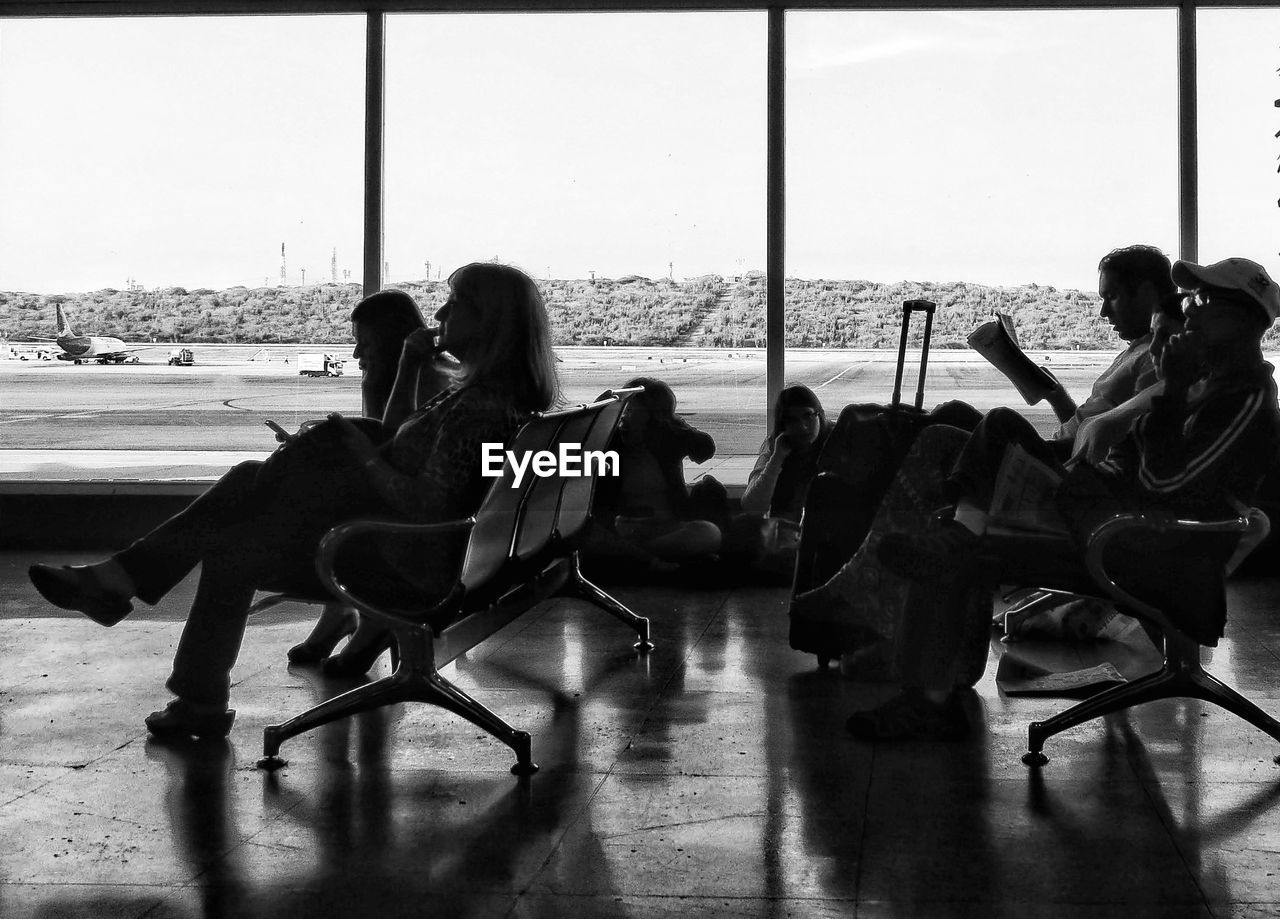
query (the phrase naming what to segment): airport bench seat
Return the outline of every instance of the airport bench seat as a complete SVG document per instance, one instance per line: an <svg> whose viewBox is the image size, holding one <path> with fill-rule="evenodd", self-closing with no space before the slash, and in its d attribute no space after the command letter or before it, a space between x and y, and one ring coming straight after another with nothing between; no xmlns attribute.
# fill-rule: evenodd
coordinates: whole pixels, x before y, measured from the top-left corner
<svg viewBox="0 0 1280 919"><path fill-rule="evenodd" d="M519 485L508 461L474 518L426 525L381 521L355 521L337 526L323 538L316 566L332 597L320 598L270 597L254 606L256 610L289 599L331 603L335 598L392 630L399 652L390 675L341 694L264 731L264 756L258 765L271 770L284 764L278 751L285 740L339 718L403 701L429 702L461 716L512 748L518 758L511 772L522 776L535 772L529 733L516 729L439 673L439 669L551 597L564 596L589 601L634 629L638 637L635 647L643 653L651 649L648 621L584 578L579 568L576 541L589 520L594 477L525 475ZM335 561L345 542L358 535L411 536L444 532L468 533L468 542L460 576L445 597L411 610L369 599L335 572ZM580 445L583 451L604 450L620 418L625 400L640 389L609 391L593 404L532 416L508 447L514 453L556 451L560 444Z"/></svg>
<svg viewBox="0 0 1280 919"><path fill-rule="evenodd" d="M1095 525L1085 544L1085 566L1089 576L1064 574L1038 586L1058 595L1090 596L1110 601L1121 611L1138 619L1162 641L1164 663L1159 670L1131 682L1123 683L1090 697L1044 721L1032 722L1028 728L1028 750L1022 761L1035 768L1049 761L1042 750L1048 738L1093 719L1162 698L1194 698L1218 705L1272 737L1280 741L1280 721L1202 668L1201 645L1215 643L1227 616L1224 581L1245 554L1265 538L1270 528L1267 516L1254 507L1236 517L1216 520L1194 520L1148 512L1119 513ZM1198 567L1193 576L1200 583L1181 598L1176 590L1187 578L1171 578L1174 589L1165 588L1162 599L1146 589L1127 583L1108 567L1108 548L1119 535L1137 533L1147 540L1158 534L1182 535L1198 540L1238 539L1234 553L1211 574ZM987 538L987 549L997 554L1017 543L1021 552L1061 537L1018 534ZM1211 549L1204 554L1206 559L1217 558Z"/></svg>

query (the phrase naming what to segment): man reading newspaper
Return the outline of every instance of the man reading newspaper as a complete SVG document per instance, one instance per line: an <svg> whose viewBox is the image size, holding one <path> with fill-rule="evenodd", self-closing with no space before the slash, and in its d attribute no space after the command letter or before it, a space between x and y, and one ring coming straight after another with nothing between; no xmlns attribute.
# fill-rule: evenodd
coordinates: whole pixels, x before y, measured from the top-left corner
<svg viewBox="0 0 1280 919"><path fill-rule="evenodd" d="M1007 360L997 360L992 349L982 351L1014 380L1029 403L1047 397L1062 424L1048 442L1024 423L1022 433L1033 446L1032 453L1056 464L1075 454L1096 460L1124 436L1155 391L1157 380L1152 352L1154 323L1181 328L1181 309L1168 258L1155 247L1134 245L1109 252L1099 263L1100 313L1128 344L1093 386L1090 396L1078 407L1054 377L1030 362L999 323L990 323L993 341L1005 340L1005 347L995 346ZM944 476L966 436L984 417L976 409L959 402L936 407L908 455L916 475L915 501L881 502L872 527L848 559L823 584L796 594L790 606L793 634L818 635L824 651L838 647L851 661L860 654L864 671L867 655L885 657L884 646L898 618L892 610L900 608L906 587L899 578L897 601L885 589L872 599L865 588L868 583L884 585L874 551L882 532L904 525L914 514L913 506L932 500L934 482L924 483L923 476ZM872 453L876 445L848 444L853 457L860 449ZM866 467L871 461L850 459L851 466ZM815 526L821 515L810 515L805 527ZM1029 371L1021 375L1012 368L1021 365Z"/></svg>
<svg viewBox="0 0 1280 919"><path fill-rule="evenodd" d="M1053 435L1054 453L1060 460L1074 454L1098 460L1111 445L1124 438L1136 417L1148 406L1153 393L1145 392L1158 381L1155 366L1159 348L1170 333L1182 328L1181 298L1171 278L1169 259L1155 247L1136 245L1110 251L1099 263L1098 293L1102 303L1100 314L1128 345L1096 380L1088 398L1078 406L1052 374L1031 362L1021 351L1011 333L1008 316L981 325L969 338L970 344L1009 377L1030 405L1047 399L1061 424Z"/></svg>
<svg viewBox="0 0 1280 919"><path fill-rule="evenodd" d="M879 543L878 556L885 567L914 582L895 647L904 692L882 706L853 714L847 725L855 735L872 740L917 736L958 737L968 730L955 690L959 641L973 627L963 617L974 605L955 602L955 598L1000 582L1029 583L1064 572L1084 574L1082 537L1107 516L1127 510L1157 508L1183 516L1232 516L1251 500L1280 449L1280 421L1273 367L1262 359L1261 337L1280 313L1280 290L1258 263L1235 257L1206 267L1179 261L1172 268L1173 281L1195 292L1186 305L1186 330L1169 338L1160 359L1161 388L1126 437L1097 464L1079 458L1062 465L1025 420L1010 410L994 410L980 423L959 454L946 485L956 499L954 516L916 532L889 533ZM1233 545L1160 541L1149 535L1127 542L1119 538L1109 564L1119 582L1160 604L1183 631L1202 644L1215 644L1222 631L1220 576ZM1051 503L1076 535L1076 541L992 540L984 534L1006 448L1015 444L1062 476ZM1218 604L1208 603L1206 590L1218 590Z"/></svg>

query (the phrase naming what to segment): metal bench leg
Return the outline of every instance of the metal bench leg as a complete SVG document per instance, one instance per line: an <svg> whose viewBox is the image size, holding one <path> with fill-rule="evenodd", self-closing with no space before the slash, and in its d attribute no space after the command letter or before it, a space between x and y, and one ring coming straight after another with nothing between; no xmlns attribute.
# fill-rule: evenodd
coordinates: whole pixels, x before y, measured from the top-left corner
<svg viewBox="0 0 1280 919"><path fill-rule="evenodd" d="M1231 687L1205 671L1197 669L1187 674L1196 697L1219 706L1251 724L1274 739L1280 741L1280 721L1266 713L1256 704Z"/></svg>
<svg viewBox="0 0 1280 919"><path fill-rule="evenodd" d="M427 676L421 701L431 702L468 720L508 746L515 752L518 761L511 768L512 773L518 775L531 775L540 769L531 759L531 737L528 732L516 730L500 717L460 688L436 672Z"/></svg>
<svg viewBox="0 0 1280 919"><path fill-rule="evenodd" d="M516 730L489 709L438 673L430 659L430 650L411 640L401 646L414 649L392 675L355 688L319 704L282 724L269 726L264 729L264 755L257 766L272 771L287 763L277 753L285 740L337 719L404 701L416 701L434 704L468 720L508 746L516 753L517 761L510 771L518 775L531 775L539 769L531 757L531 738L527 732Z"/></svg>
<svg viewBox="0 0 1280 919"><path fill-rule="evenodd" d="M278 755L281 744L288 739L335 720L414 698L410 678L400 673L395 673L371 683L357 687L323 702L281 724L264 727L263 758L256 764L261 768L274 771L287 763Z"/></svg>
<svg viewBox="0 0 1280 919"><path fill-rule="evenodd" d="M571 574L562 591L567 595L590 602L609 613L637 632L639 640L633 647L643 652L651 651L654 647L650 640L649 620L634 613L624 604L585 578L580 570L576 553L572 561Z"/></svg>
<svg viewBox="0 0 1280 919"><path fill-rule="evenodd" d="M1042 752L1044 742L1050 737L1090 720L1147 702L1159 699L1185 695L1190 682L1181 671L1167 667L1133 682L1119 685L1085 700L1042 722L1032 722L1028 729L1028 751L1021 759L1028 765L1043 765L1048 759Z"/></svg>

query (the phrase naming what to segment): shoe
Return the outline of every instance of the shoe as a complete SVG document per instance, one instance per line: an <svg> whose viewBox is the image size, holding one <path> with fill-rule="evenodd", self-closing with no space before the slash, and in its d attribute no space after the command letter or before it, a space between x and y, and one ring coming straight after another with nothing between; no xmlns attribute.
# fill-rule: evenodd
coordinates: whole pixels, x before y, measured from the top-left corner
<svg viewBox="0 0 1280 919"><path fill-rule="evenodd" d="M941 582L956 581L971 571L981 545L980 538L964 526L950 521L943 522L923 533L888 533L883 536L877 548L877 556L885 567L897 574L915 580Z"/></svg>
<svg viewBox="0 0 1280 919"><path fill-rule="evenodd" d="M358 624L358 616L355 611L344 607L340 618L335 625L326 621L330 616L327 606L306 640L288 649L287 656L290 663L300 665L312 665L320 663L330 656L338 642L354 633Z"/></svg>
<svg viewBox="0 0 1280 919"><path fill-rule="evenodd" d="M970 725L959 698L953 692L944 703L935 703L918 690L907 689L889 701L873 709L856 712L846 720L846 729L857 738L870 741L922 739L941 740L960 740L970 735Z"/></svg>
<svg viewBox="0 0 1280 919"><path fill-rule="evenodd" d="M133 608L131 598L113 593L100 582L92 566L75 567L69 566L56 567L42 564L36 564L29 567L28 574L33 585L44 598L57 607L82 613L94 621L106 627L112 626L129 614Z"/></svg>
<svg viewBox="0 0 1280 919"><path fill-rule="evenodd" d="M368 628L369 638L362 638L357 632L340 653L326 658L322 665L322 671L325 676L332 677L353 678L367 675L383 652L392 649L393 668L398 665L398 650L395 645L394 635L390 630Z"/></svg>
<svg viewBox="0 0 1280 919"><path fill-rule="evenodd" d="M156 738L172 738L191 737L216 739L225 737L229 734L236 714L234 710L201 710L192 704L180 699L175 699L168 704L165 709L151 713L144 721L148 730Z"/></svg>

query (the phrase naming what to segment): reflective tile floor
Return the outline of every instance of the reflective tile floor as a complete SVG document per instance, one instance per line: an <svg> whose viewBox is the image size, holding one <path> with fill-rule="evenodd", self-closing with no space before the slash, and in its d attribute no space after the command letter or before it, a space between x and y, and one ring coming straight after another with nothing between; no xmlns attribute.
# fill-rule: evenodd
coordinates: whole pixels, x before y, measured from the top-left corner
<svg viewBox="0 0 1280 919"><path fill-rule="evenodd" d="M1027 722L1066 707L1062 699L1000 697L991 668L970 703L982 726L972 743L867 745L843 735L846 713L884 695L886 687L856 683L788 648L784 590L617 588L615 593L652 621L656 649L641 659L626 629L583 603L558 601L509 628L450 669L454 678L509 721L532 732L540 773L527 780L511 776L509 750L453 716L415 704L363 716L285 743L286 768L272 775L256 769L263 727L341 687L285 663L284 651L308 629L307 611L281 608L250 625L233 692L238 718L229 742L162 745L148 741L140 720L167 699L162 686L192 585L110 630L46 608L26 585L27 554L0 554L0 649L0 916L11 917L601 917L1249 917L1280 916L1280 743L1198 702L1161 702L1050 739L1048 765L1035 772L1021 764ZM1211 669L1280 713L1280 581L1234 583L1231 637L1212 653Z"/></svg>

